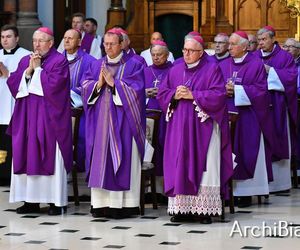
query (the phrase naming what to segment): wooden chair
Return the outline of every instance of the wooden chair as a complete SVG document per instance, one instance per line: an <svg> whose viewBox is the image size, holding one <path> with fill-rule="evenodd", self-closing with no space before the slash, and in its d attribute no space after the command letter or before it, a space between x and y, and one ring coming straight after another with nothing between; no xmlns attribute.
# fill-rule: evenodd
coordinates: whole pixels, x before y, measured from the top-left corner
<svg viewBox="0 0 300 250"><path fill-rule="evenodd" d="M153 163L153 159L152 162L143 162L142 166L141 175L141 180L140 201L140 211L141 215L144 215L145 207L145 191L146 187L151 187L151 192L153 204L153 209L157 209L158 207L157 203L156 184L156 175L155 166ZM150 119L154 120L154 125L152 137L152 142L151 144L155 150L158 143L159 121L161 115L161 111L159 110L155 110L147 109L146 111L146 115L148 119Z"/></svg>
<svg viewBox="0 0 300 250"><path fill-rule="evenodd" d="M234 138L235 134L236 122L238 118L238 114L231 113L229 114L230 128L230 132L232 148L233 150L234 144ZM233 188L232 179L230 179L228 185L230 198L229 201L229 205L230 213L233 214L235 213L234 204ZM221 220L225 220L225 201L226 200L222 199L222 209Z"/></svg>
<svg viewBox="0 0 300 250"><path fill-rule="evenodd" d="M74 200L75 206L79 206L79 195L78 188L77 169L77 151L79 132L80 119L83 112L83 108L72 108L71 112L72 116L72 117L75 121L74 120L73 133L73 160L72 177L72 181Z"/></svg>

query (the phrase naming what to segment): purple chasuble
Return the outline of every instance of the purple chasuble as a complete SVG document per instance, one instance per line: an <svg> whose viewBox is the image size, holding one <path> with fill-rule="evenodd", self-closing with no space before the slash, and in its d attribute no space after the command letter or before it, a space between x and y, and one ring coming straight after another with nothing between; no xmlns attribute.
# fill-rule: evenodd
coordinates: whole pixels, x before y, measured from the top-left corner
<svg viewBox="0 0 300 250"><path fill-rule="evenodd" d="M85 52L81 49L78 49L76 57L71 61L69 61L70 79L70 89L79 95L81 95L81 88L82 88L80 84L81 83L83 79L82 78L85 72L88 69L90 64L96 61L96 59L92 56ZM85 114L83 113L80 118L79 131L77 146L77 159L76 161L78 169L76 169L80 172L84 172L85 170ZM64 54L66 58L66 50Z"/></svg>
<svg viewBox="0 0 300 250"><path fill-rule="evenodd" d="M266 65L274 68L280 80L284 87L284 92L270 90L272 109L273 128L274 132L272 150L272 160L276 161L289 158L289 152L290 146L288 142L287 119L289 118L290 125L291 153L294 156L296 147L295 147L297 112L297 68L291 55L287 52L281 49L277 42L276 46L270 55L263 57L261 52L259 49L256 53ZM287 110L289 115L287 118Z"/></svg>
<svg viewBox="0 0 300 250"><path fill-rule="evenodd" d="M85 81L82 83L83 91L84 106L86 114L86 166L89 179L89 187L95 187L115 191L122 191L130 189L132 143L133 137L137 145L140 157L143 159L145 140L145 125L146 121L145 114L145 93L143 71L143 65L137 60L123 56L119 63L113 64L107 62L106 56L91 65L84 77ZM104 63L108 69L114 76L115 89L105 85L101 88L98 98L94 104L88 104L89 97L95 94L93 90L98 80L101 67ZM116 89L122 102L122 106L116 105L113 101L113 96Z"/></svg>
<svg viewBox="0 0 300 250"><path fill-rule="evenodd" d="M272 134L272 122L270 112L270 99L267 87L267 77L264 66L260 59L251 53L248 53L242 62L238 63L234 62L233 58L228 58L219 63L224 79L225 83L230 80L236 85L242 85L251 103L249 106L239 106L235 107L238 114L238 118L236 122L236 126L234 140L234 152L236 156L235 161L237 165L234 170L234 174L233 178L237 180L244 180L253 178L259 150L261 132L263 135L265 146L265 153L268 177L269 181L273 181L271 158ZM234 106L234 102L233 98L227 98L231 100Z"/></svg>
<svg viewBox="0 0 300 250"><path fill-rule="evenodd" d="M40 96L30 93L25 97L16 99L16 104L14 110L13 116L8 129L8 133L12 136L13 162L15 174L39 175L54 175L56 148L56 143L58 143L64 162L67 173L71 170L73 162L72 159L72 135L69 82L69 70L67 61L62 54L58 53L55 48L51 48L49 52L42 58L41 82L44 96ZM23 74L29 64L30 56L25 56L20 62L17 69L9 78L7 83L14 98L16 97Z"/></svg>
<svg viewBox="0 0 300 250"><path fill-rule="evenodd" d="M188 69L185 63L181 63L172 67L160 86L157 98L162 109L166 113L169 107L173 112L167 124L164 153L164 179L165 193L171 197L178 195L197 195L199 190L203 172L206 171L206 158L213 128L214 121L220 126L221 136L221 147L220 152L221 156L220 169L221 194L228 199L227 187L227 183L233 172L229 126L224 83L221 72L217 64L209 62L205 53L196 67ZM178 85L185 85L191 90L195 102L199 108L210 116L203 123L196 110L193 100L183 100L175 101L173 98Z"/></svg>
<svg viewBox="0 0 300 250"><path fill-rule="evenodd" d="M148 88L158 87L159 89L162 80L167 74L172 66L171 62L167 61L164 65L157 66L153 64L145 68L144 67L145 86L146 90ZM156 169L156 176L163 176L163 154L165 134L166 127L165 116L162 114L159 121L158 141L158 145L156 145L156 149L154 152L153 159ZM148 102L146 105L146 109L152 109L161 110L160 106L156 98L149 98Z"/></svg>
<svg viewBox="0 0 300 250"><path fill-rule="evenodd" d="M123 53L125 54L124 58L128 58L125 60L127 60L132 57L133 57L137 60L142 63L144 67L147 67L147 64L144 58L141 56L135 53L134 49L132 48L130 48L126 53L124 49Z"/></svg>
<svg viewBox="0 0 300 250"><path fill-rule="evenodd" d="M83 37L81 41L81 45L80 48L85 52L89 54L90 52L93 41L95 38L94 36L90 34L85 32Z"/></svg>

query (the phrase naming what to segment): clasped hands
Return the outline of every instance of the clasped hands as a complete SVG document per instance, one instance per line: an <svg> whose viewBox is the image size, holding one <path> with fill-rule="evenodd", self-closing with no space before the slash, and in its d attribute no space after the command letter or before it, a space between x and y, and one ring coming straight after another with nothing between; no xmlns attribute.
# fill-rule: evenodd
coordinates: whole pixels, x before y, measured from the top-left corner
<svg viewBox="0 0 300 250"><path fill-rule="evenodd" d="M228 81L226 85L225 84L226 92L227 96L229 97L233 97L234 93L234 85L232 81Z"/></svg>
<svg viewBox="0 0 300 250"><path fill-rule="evenodd" d="M152 87L154 88L148 88L145 90L146 94L146 97L151 98L152 98L156 97L158 93L158 88L156 87Z"/></svg>
<svg viewBox="0 0 300 250"><path fill-rule="evenodd" d="M36 51L30 55L30 58L29 65L26 70L25 73L27 76L31 76L36 68L41 66L41 60L42 56Z"/></svg>
<svg viewBox="0 0 300 250"><path fill-rule="evenodd" d="M114 79L112 75L106 67L104 63L101 67L101 69L98 80L96 87L97 90L100 90L106 82L106 84L113 88L114 86Z"/></svg>
<svg viewBox="0 0 300 250"><path fill-rule="evenodd" d="M7 78L9 74L9 71L8 70L3 63L4 62L0 62L0 77L4 76L2 77Z"/></svg>
<svg viewBox="0 0 300 250"><path fill-rule="evenodd" d="M192 100L194 99L192 93L189 89L189 88L183 85L178 85L180 86L177 86L174 98L176 100L185 99Z"/></svg>

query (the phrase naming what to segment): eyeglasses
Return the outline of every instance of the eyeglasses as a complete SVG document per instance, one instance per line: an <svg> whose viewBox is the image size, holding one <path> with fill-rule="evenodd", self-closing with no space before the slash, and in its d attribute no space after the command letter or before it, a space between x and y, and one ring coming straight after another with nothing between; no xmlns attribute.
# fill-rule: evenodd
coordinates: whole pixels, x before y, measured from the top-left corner
<svg viewBox="0 0 300 250"><path fill-rule="evenodd" d="M121 43L103 43L104 47L112 47L120 44Z"/></svg>
<svg viewBox="0 0 300 250"><path fill-rule="evenodd" d="M36 44L37 43L45 43L50 41L51 40L47 40L39 39L40 40L33 39L32 42Z"/></svg>
<svg viewBox="0 0 300 250"><path fill-rule="evenodd" d="M282 47L285 49L296 48L294 49L299 49L299 47L292 45L283 45Z"/></svg>
<svg viewBox="0 0 300 250"><path fill-rule="evenodd" d="M249 41L250 46L252 44L257 44L257 41Z"/></svg>
<svg viewBox="0 0 300 250"><path fill-rule="evenodd" d="M187 54L193 54L197 52L202 51L202 50L189 49L183 48L182 51L182 53Z"/></svg>

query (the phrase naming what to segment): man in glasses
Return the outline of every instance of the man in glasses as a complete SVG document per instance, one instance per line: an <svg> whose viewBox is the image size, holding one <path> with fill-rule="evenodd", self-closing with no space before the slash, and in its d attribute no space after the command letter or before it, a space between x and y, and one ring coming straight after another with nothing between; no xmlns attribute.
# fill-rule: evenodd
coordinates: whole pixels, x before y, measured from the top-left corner
<svg viewBox="0 0 300 250"><path fill-rule="evenodd" d="M250 34L248 34L248 38L249 42L248 50L249 52L253 52L257 50L258 48L258 44L256 35Z"/></svg>
<svg viewBox="0 0 300 250"><path fill-rule="evenodd" d="M289 190L291 187L291 172L290 168L291 156L295 155L297 114L297 68L295 64L294 59L291 54L281 48L275 38L275 29L270 26L265 26L258 31L257 34L260 50L256 52L259 57L264 64L267 75L268 87L271 99L273 128L274 132L272 147L272 165L274 181L269 184L270 192L275 192Z"/></svg>
<svg viewBox="0 0 300 250"><path fill-rule="evenodd" d="M229 43L229 38L227 34L225 33L218 33L214 38L214 43L215 54L213 57L215 58L216 62L220 62L225 59L229 57L230 55L228 51Z"/></svg>
<svg viewBox="0 0 300 250"><path fill-rule="evenodd" d="M300 42L297 41L293 38L288 38L283 45L282 48L291 54L293 57L297 66L300 66Z"/></svg>
<svg viewBox="0 0 300 250"><path fill-rule="evenodd" d="M107 31L104 37L104 43L106 56L92 64L84 76L83 89L83 96L86 119L86 165L88 173L88 185L91 189L91 202L92 208L91 212L93 217L104 217L123 218L139 214L140 190L141 168L141 160L144 154L145 140L145 93L143 69L143 64L133 57L124 56L126 52L122 50L122 46L123 36L119 29L115 28Z"/></svg>
<svg viewBox="0 0 300 250"><path fill-rule="evenodd" d="M171 221L176 222L190 220L197 220L204 224L212 224L211 215L221 215L221 194L225 195L226 184L232 173L232 163L231 148L229 139L228 116L226 106L225 88L221 72L217 64L209 61L204 51L204 42L201 36L186 35L183 50L184 62L174 65L161 83L157 97L159 103L166 117L167 125L164 152L164 182L165 192L168 197L168 213L172 215Z"/></svg>
<svg viewBox="0 0 300 250"><path fill-rule="evenodd" d="M7 82L10 90L13 96L16 100L14 111L8 130L12 137L13 159L13 173L11 181L10 196L10 202L16 202L25 201L24 205L18 208L16 212L20 214L32 213L36 213L40 212L40 208L39 203L50 203L50 207L48 210L48 215L58 215L66 212L67 198L67 174L71 169L73 164L72 157L72 134L71 121L69 72L68 63L64 56L57 52L54 46L54 38L53 33L48 27L41 27L33 33L33 46L34 52L30 55L23 57L16 71L11 74Z"/></svg>

